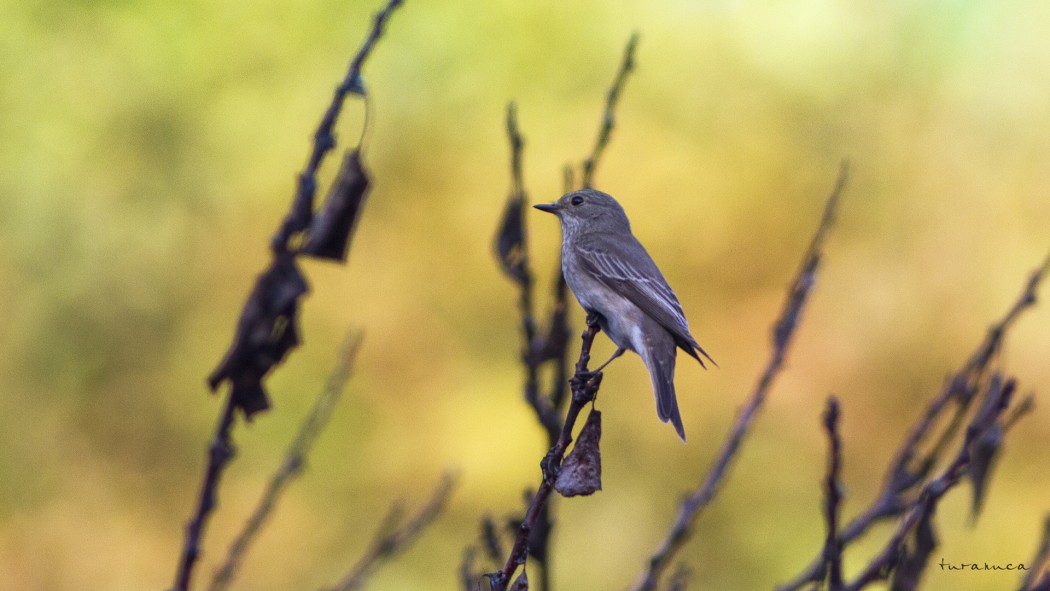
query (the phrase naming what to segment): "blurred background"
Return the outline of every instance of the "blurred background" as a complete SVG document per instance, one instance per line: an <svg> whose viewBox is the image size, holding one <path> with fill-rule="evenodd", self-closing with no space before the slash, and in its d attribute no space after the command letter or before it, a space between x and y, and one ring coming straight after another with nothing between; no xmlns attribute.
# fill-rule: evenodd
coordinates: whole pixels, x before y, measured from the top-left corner
<svg viewBox="0 0 1050 591"><path fill-rule="evenodd" d="M474 542L480 516L517 513L523 489L536 486L545 439L522 399L516 290L499 272L490 246L509 185L504 109L514 99L526 140L525 173L531 201L551 201L561 193L563 165L582 161L593 142L606 92L631 32L640 32L636 70L626 84L612 141L594 181L624 204L635 229L676 290L699 340L721 366L706 372L683 357L677 381L689 444L657 420L647 373L635 355L609 367L598 404L604 412L604 492L558 504L553 566L559 589L617 589L629 586L673 517L680 498L703 474L768 355L770 327L844 158L852 165L841 214L788 363L720 495L682 554L699 589L766 589L795 575L818 551L824 535L820 503L826 444L818 422L828 393L842 399L847 517L868 505L907 426L1009 306L1050 248L1050 4L1033 0L998 2L661 2L410 2L398 11L364 71L372 108L365 160L374 182L346 267L310 261L304 267L313 289L302 310L305 342L271 378L274 409L234 432L240 453L225 477L196 580L208 579L320 389L348 326L367 332L355 376L300 480L291 488L243 567L239 589L308 589L335 582L362 551L392 500L421 503L444 469L457 469L461 483L447 512L405 556L376 574L370 589L456 588L462 548ZM46 2L2 0L0 118L0 587L12 589L161 589L170 584L221 400L203 382L226 350L244 297L268 260L267 242L286 210L316 125L380 2L241 0ZM942 541L933 561L1019 563L1032 557L1050 499L1050 306L1027 313L1006 341L1001 365L1038 397L1038 408L1011 431L981 519L970 526L968 489L954 490L937 511ZM555 220L531 209L527 221L543 311L561 236ZM1013 588L1018 579L1002 573L946 573L934 567L926 575L927 589ZM363 102L349 102L338 130L346 146L362 132ZM853 573L890 530L882 526L845 560ZM600 336L595 357L613 351Z"/></svg>

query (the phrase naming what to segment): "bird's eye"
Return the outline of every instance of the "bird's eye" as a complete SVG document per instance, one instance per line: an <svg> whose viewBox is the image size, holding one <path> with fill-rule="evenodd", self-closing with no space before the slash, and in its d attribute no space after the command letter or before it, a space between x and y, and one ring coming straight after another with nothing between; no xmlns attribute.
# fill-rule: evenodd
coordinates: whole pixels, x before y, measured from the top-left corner
<svg viewBox="0 0 1050 591"><path fill-rule="evenodd" d="M585 199L581 196L577 195L578 196L574 196L571 200L571 204L574 206L577 206L583 203Z"/></svg>

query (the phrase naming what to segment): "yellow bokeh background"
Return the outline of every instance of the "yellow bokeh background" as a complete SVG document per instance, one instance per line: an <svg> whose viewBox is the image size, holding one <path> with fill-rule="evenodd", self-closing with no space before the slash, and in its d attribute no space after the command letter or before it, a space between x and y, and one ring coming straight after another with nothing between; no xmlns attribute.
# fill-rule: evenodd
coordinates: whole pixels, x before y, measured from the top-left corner
<svg viewBox="0 0 1050 591"><path fill-rule="evenodd" d="M321 387L347 326L366 331L356 374L301 477L289 490L245 564L236 589L311 589L335 582L362 551L392 500L421 503L443 470L456 469L461 483L446 514L403 557L377 571L370 589L455 589L462 549L475 541L480 517L518 512L522 491L537 484L544 437L522 400L515 288L497 270L491 242L509 185L504 109L514 99L526 139L525 176L532 201L549 201L561 194L563 165L581 161L594 141L605 93L631 32L640 32L636 72L629 78L595 185L619 197L639 235L676 290L700 342L721 365L706 373L683 356L676 378L689 444L657 421L647 374L633 354L610 366L602 388L604 491L592 497L557 503L553 578L559 589L617 589L629 586L673 517L680 498L703 474L768 355L770 327L843 158L852 164L841 212L788 362L727 481L681 555L702 589L766 589L793 576L817 553L824 535L820 503L826 444L818 423L828 393L842 399L847 518L867 506L907 425L1010 305L1050 247L1050 4L1043 2L736 2L409 2L394 17L364 71L371 109L365 156L374 184L346 266L305 262L312 289L302 308L304 343L269 380L275 408L234 433L240 453L223 480L219 510L208 530L197 582L208 579ZM220 402L203 384L228 344L243 299L268 260L267 242L287 207L313 130L369 24L376 2L282 2L273 0L44 2L0 0L0 349L0 589L161 589L170 584ZM1050 502L1050 310L1041 303L1008 335L1001 364L1039 404L1010 434L981 518L971 527L966 487L952 491L937 512L941 541L933 561L1017 563L1031 558ZM531 209L527 221L543 310L561 236L554 220ZM925 589L1014 589L1019 580L1003 573L950 573L931 567ZM345 146L361 134L365 105L351 100L338 127ZM881 526L845 557L847 572L856 572L889 531ZM613 350L600 336L596 358Z"/></svg>

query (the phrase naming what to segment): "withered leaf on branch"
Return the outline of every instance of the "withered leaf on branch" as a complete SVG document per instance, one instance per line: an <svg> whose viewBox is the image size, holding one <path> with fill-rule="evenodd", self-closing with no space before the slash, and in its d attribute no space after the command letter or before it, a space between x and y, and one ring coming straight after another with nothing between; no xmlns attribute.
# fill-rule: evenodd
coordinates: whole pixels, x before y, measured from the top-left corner
<svg viewBox="0 0 1050 591"><path fill-rule="evenodd" d="M976 414L973 420L976 436L970 444L970 466L968 472L973 492L971 511L971 519L976 520L984 500L991 474L999 457L1003 441L1004 433L1002 425L1002 414L1010 404L1016 389L1016 380L1010 378L1003 382L1002 376L997 372L992 377L988 386L985 402Z"/></svg>
<svg viewBox="0 0 1050 591"><path fill-rule="evenodd" d="M576 444L563 463L554 485L555 489L562 495L566 497L581 495L589 495L601 489L601 462L599 444L601 433L601 413L597 410L592 410L578 437Z"/></svg>
<svg viewBox="0 0 1050 591"><path fill-rule="evenodd" d="M496 240L496 250L502 270L518 283L523 283L527 280L526 255L524 237L523 196L518 192L509 197L505 206Z"/></svg>
<svg viewBox="0 0 1050 591"><path fill-rule="evenodd" d="M309 230L309 235L303 249L304 253L316 257L345 262L350 241L366 197L369 186L368 174L362 166L359 149L347 150L338 174L332 185L320 210L313 218Z"/></svg>
<svg viewBox="0 0 1050 591"><path fill-rule="evenodd" d="M982 507L989 480L1003 443L1003 429L997 423L984 432L971 444L971 464L968 472L972 486L973 496L971 510L971 518L975 520Z"/></svg>
<svg viewBox="0 0 1050 591"><path fill-rule="evenodd" d="M922 574L926 567L931 554L938 544L938 540L933 524L933 510L931 509L924 514L914 530L914 543L902 548L900 560L895 570L891 587L892 591L913 591L918 589Z"/></svg>
<svg viewBox="0 0 1050 591"><path fill-rule="evenodd" d="M264 376L278 364L292 348L299 344L297 318L299 299L310 290L292 255L282 253L275 255L270 267L259 276L254 287L245 304L238 322L233 342L221 363L207 379L214 392L224 380L231 383L234 404L243 411L246 418L269 407L269 401L262 383Z"/></svg>

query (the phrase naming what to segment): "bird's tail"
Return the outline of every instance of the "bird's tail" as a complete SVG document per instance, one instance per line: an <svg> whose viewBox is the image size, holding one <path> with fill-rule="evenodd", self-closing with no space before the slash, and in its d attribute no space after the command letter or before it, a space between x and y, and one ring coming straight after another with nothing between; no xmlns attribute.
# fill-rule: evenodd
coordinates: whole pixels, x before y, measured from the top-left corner
<svg viewBox="0 0 1050 591"><path fill-rule="evenodd" d="M666 343L661 346L654 343L643 356L643 360L650 374L657 406L658 417L665 423L669 421L674 425L676 431L684 443L686 438L677 400L674 383L674 374L677 351L674 342L668 338Z"/></svg>
<svg viewBox="0 0 1050 591"><path fill-rule="evenodd" d="M691 337L688 339L680 339L676 337L677 344L691 356L698 361L705 370L707 367L703 360L704 357L716 367L719 367L716 361Z"/></svg>

